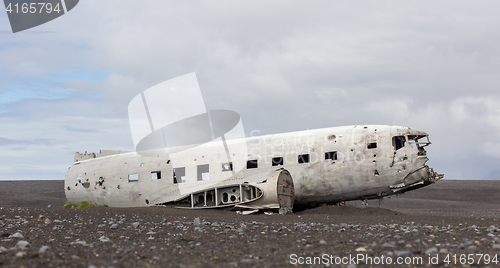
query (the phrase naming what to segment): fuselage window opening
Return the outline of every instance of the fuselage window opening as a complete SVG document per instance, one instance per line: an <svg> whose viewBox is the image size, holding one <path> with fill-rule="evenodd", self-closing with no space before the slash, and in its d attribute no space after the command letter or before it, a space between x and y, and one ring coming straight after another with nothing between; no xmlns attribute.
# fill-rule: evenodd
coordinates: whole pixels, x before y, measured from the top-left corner
<svg viewBox="0 0 500 268"><path fill-rule="evenodd" d="M128 181L131 182L137 182L139 179L139 174L135 173L137 174L129 174L128 177Z"/></svg>
<svg viewBox="0 0 500 268"><path fill-rule="evenodd" d="M426 150L423 148L425 147L429 145L430 145L430 140L429 142L428 136L424 135L408 135L408 142L412 145L413 149L418 150L418 155L426 155Z"/></svg>
<svg viewBox="0 0 500 268"><path fill-rule="evenodd" d="M233 169L233 167L232 162L228 162L230 163L222 163L222 169L223 173L225 171L232 171Z"/></svg>
<svg viewBox="0 0 500 268"><path fill-rule="evenodd" d="M248 160L247 163L247 169L253 169L258 167L258 160Z"/></svg>
<svg viewBox="0 0 500 268"><path fill-rule="evenodd" d="M151 179L153 180L157 180L161 179L161 171L152 171L151 174Z"/></svg>
<svg viewBox="0 0 500 268"><path fill-rule="evenodd" d="M368 149L373 149L377 148L377 143L375 142L373 143L368 143L367 148Z"/></svg>
<svg viewBox="0 0 500 268"><path fill-rule="evenodd" d="M280 166L280 165L282 166L284 162L283 161L283 157L275 157L273 158L272 159L272 166Z"/></svg>
<svg viewBox="0 0 500 268"><path fill-rule="evenodd" d="M337 151L333 151L331 152L326 152L325 155L325 161L333 161L337 160Z"/></svg>
<svg viewBox="0 0 500 268"><path fill-rule="evenodd" d="M181 167L177 168L174 168L173 171L173 184L182 183L186 182L185 173L185 167Z"/></svg>
<svg viewBox="0 0 500 268"><path fill-rule="evenodd" d="M406 146L406 137L404 136L394 136L392 139L392 144L394 148L394 150L398 150Z"/></svg>
<svg viewBox="0 0 500 268"><path fill-rule="evenodd" d="M302 154L304 155L299 155L298 158L298 162L299 164L304 163L309 163L310 161L310 159L309 154Z"/></svg>
<svg viewBox="0 0 500 268"><path fill-rule="evenodd" d="M198 165L197 168L197 180L200 181L204 181L209 180L209 165L207 164L203 165Z"/></svg>

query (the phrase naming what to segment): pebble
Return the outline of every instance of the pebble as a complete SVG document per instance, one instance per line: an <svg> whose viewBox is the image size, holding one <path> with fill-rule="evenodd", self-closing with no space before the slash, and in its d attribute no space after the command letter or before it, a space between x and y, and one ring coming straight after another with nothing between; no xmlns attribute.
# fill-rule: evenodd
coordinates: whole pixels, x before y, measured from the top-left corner
<svg viewBox="0 0 500 268"><path fill-rule="evenodd" d="M241 232L245 232L248 228L246 224L242 223L240 224L240 228L238 228L238 231Z"/></svg>
<svg viewBox="0 0 500 268"><path fill-rule="evenodd" d="M439 253L438 252L438 251L436 247L432 247L434 248L430 248L425 251L425 255L429 255L433 256Z"/></svg>
<svg viewBox="0 0 500 268"><path fill-rule="evenodd" d="M110 239L108 237L102 236L98 239L102 242L110 242Z"/></svg>
<svg viewBox="0 0 500 268"><path fill-rule="evenodd" d="M0 254L3 253L10 251L8 249L2 246L0 248Z"/></svg>
<svg viewBox="0 0 500 268"><path fill-rule="evenodd" d="M77 241L70 244L77 244L85 246L87 246L89 245L85 242L87 241Z"/></svg>
<svg viewBox="0 0 500 268"><path fill-rule="evenodd" d="M117 224L113 224L109 227L112 229L118 229L119 227L119 225Z"/></svg>
<svg viewBox="0 0 500 268"><path fill-rule="evenodd" d="M201 224L201 221L199 217L198 217L194 219L193 224L197 226Z"/></svg>
<svg viewBox="0 0 500 268"><path fill-rule="evenodd" d="M139 222L134 222L131 224L133 226L131 227L138 228L140 224Z"/></svg>
<svg viewBox="0 0 500 268"><path fill-rule="evenodd" d="M23 239L24 237L21 233L17 232L13 234L8 237L9 238L14 238Z"/></svg>
<svg viewBox="0 0 500 268"><path fill-rule="evenodd" d="M51 251L51 248L48 246L43 246L39 249L38 253L41 254L47 253Z"/></svg>
<svg viewBox="0 0 500 268"><path fill-rule="evenodd" d="M16 257L23 257L27 255L28 254L24 251L20 251L16 253L15 256Z"/></svg>
<svg viewBox="0 0 500 268"><path fill-rule="evenodd" d="M246 264L251 264L257 261L255 259L243 258L245 259L241 259L240 262Z"/></svg>
<svg viewBox="0 0 500 268"><path fill-rule="evenodd" d="M496 232L499 230L494 226L492 225L486 229L486 231L491 233Z"/></svg>
<svg viewBox="0 0 500 268"><path fill-rule="evenodd" d="M30 246L29 242L21 240L20 242L19 240L15 246L15 248L25 249Z"/></svg>
<svg viewBox="0 0 500 268"><path fill-rule="evenodd" d="M390 243L385 243L381 246L384 248L392 248L396 246Z"/></svg>
<svg viewBox="0 0 500 268"><path fill-rule="evenodd" d="M411 257L412 252L410 251L394 251L394 257L398 258L399 257L405 258L407 257Z"/></svg>

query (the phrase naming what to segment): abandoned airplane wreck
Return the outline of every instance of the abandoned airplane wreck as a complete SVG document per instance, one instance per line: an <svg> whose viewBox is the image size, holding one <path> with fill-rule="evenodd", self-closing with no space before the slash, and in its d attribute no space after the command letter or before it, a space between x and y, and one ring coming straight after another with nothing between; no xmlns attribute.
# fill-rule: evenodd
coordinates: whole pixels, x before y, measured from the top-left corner
<svg viewBox="0 0 500 268"><path fill-rule="evenodd" d="M427 159L426 147L431 144L427 133L407 127L379 125L336 127L237 139L219 139L181 150L174 148L165 148L162 154L143 154L132 152L102 150L98 153L76 153L74 162L70 167L65 178L65 191L68 202L75 204L86 201L99 205L107 205L111 207L135 207L173 204L189 209L231 207L242 209L279 209L282 214L292 210L294 204L303 205L315 203L337 203L343 201L373 199L402 193L434 183L444 177L426 165Z"/></svg>

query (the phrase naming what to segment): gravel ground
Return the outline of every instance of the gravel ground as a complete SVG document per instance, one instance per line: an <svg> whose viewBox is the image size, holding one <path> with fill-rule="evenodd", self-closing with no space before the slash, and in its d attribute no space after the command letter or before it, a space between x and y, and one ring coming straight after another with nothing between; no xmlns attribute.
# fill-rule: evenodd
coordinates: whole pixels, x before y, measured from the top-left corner
<svg viewBox="0 0 500 268"><path fill-rule="evenodd" d="M256 214L244 216L228 210L182 210L171 207L125 208L63 209L64 195L61 181L38 181L34 182L0 182L0 267L255 267L281 267L304 266L309 262L316 263L317 267L332 265L338 267L499 267L494 258L500 263L500 201L497 194L500 187L500 181L469 182L465 181L442 181L430 186L388 200L379 205L378 201L370 201L368 208L357 202L350 202L343 206L322 206L285 215ZM408 265L395 264L397 260L412 262ZM461 265L461 260L471 264ZM386 264L390 260L394 263Z"/></svg>

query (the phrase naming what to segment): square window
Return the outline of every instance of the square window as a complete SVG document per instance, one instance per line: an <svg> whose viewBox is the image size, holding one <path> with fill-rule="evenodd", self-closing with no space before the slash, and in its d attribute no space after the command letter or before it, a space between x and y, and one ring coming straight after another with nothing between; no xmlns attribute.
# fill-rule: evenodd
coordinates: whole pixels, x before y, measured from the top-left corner
<svg viewBox="0 0 500 268"><path fill-rule="evenodd" d="M283 157L276 157L272 158L272 166L278 166L283 165Z"/></svg>
<svg viewBox="0 0 500 268"><path fill-rule="evenodd" d="M152 172L151 173L151 179L153 180L157 180L161 179L161 171L154 171Z"/></svg>
<svg viewBox="0 0 500 268"><path fill-rule="evenodd" d="M131 182L137 182L139 179L139 174L129 174L128 177L128 181Z"/></svg>
<svg viewBox="0 0 500 268"><path fill-rule="evenodd" d="M377 143L368 143L367 148L368 149L373 149L377 148Z"/></svg>
<svg viewBox="0 0 500 268"><path fill-rule="evenodd" d="M406 146L406 137L404 136L396 136L392 138L392 144L394 148L394 150L398 150Z"/></svg>
<svg viewBox="0 0 500 268"><path fill-rule="evenodd" d="M298 157L298 161L299 165L301 163L309 163L309 154L302 154L304 155L299 155Z"/></svg>
<svg viewBox="0 0 500 268"><path fill-rule="evenodd" d="M247 169L253 169L258 167L258 161L256 160L248 160L247 163Z"/></svg>
<svg viewBox="0 0 500 268"><path fill-rule="evenodd" d="M222 165L222 169L223 173L225 171L232 171L233 169L232 162L228 162L230 163L223 163Z"/></svg>
<svg viewBox="0 0 500 268"><path fill-rule="evenodd" d="M185 174L185 167L182 167L178 168L174 168L173 171L173 184L182 183L186 181Z"/></svg>
<svg viewBox="0 0 500 268"><path fill-rule="evenodd" d="M326 152L325 155L325 161L332 161L337 160L337 152L335 151L331 151L333 152Z"/></svg>
<svg viewBox="0 0 500 268"><path fill-rule="evenodd" d="M204 181L209 180L209 165L207 164L205 165L198 165L197 168L197 180L200 181Z"/></svg>

